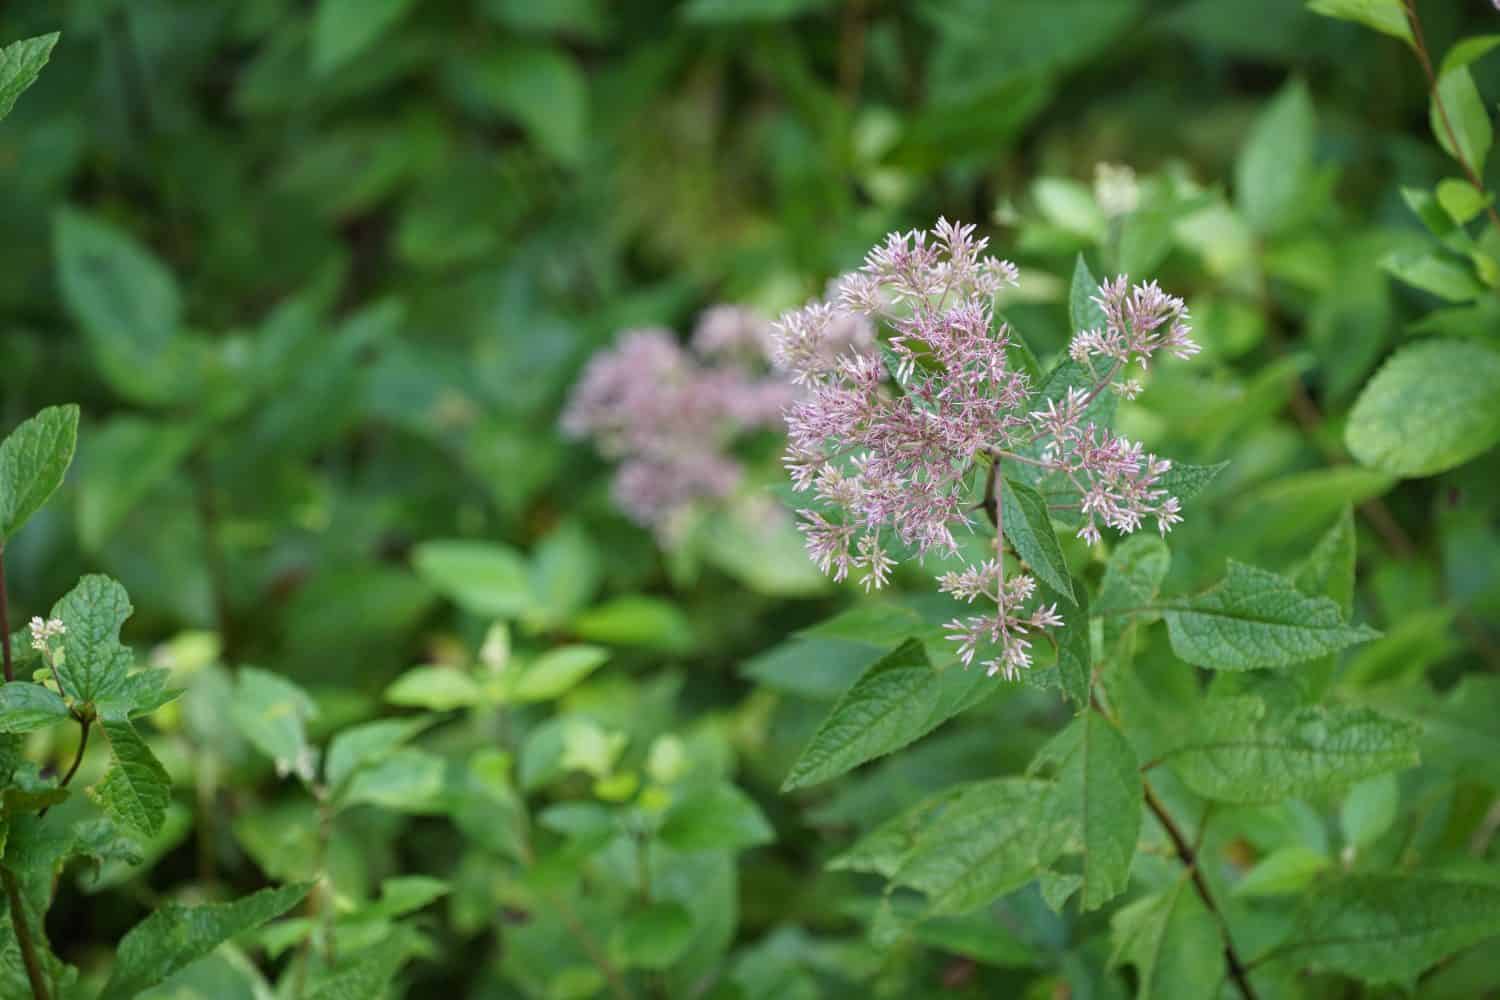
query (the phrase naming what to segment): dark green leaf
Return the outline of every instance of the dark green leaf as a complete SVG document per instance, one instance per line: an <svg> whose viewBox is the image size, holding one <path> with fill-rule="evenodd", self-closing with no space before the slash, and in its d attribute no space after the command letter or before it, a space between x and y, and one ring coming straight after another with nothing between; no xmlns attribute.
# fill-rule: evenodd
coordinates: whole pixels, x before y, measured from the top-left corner
<svg viewBox="0 0 1500 1000"><path fill-rule="evenodd" d="M69 715L66 705L60 696L49 689L37 684L17 681L0 685L0 733L25 733L67 720Z"/></svg>
<svg viewBox="0 0 1500 1000"><path fill-rule="evenodd" d="M1003 512L1002 521L1006 538L1019 556L1032 570L1039 580L1071 602L1076 601L1068 568L1061 552L1045 499L1029 486L1006 477L1002 481Z"/></svg>
<svg viewBox="0 0 1500 1000"><path fill-rule="evenodd" d="M130 831L144 837L153 837L162 827L171 793L170 777L128 720L102 720L99 724L108 741L112 758L111 765L103 780L91 790L91 794L113 820Z"/></svg>
<svg viewBox="0 0 1500 1000"><path fill-rule="evenodd" d="M0 549L47 500L62 482L73 455L76 442L79 414L77 405L47 407L20 425L0 443Z"/></svg>
<svg viewBox="0 0 1500 1000"><path fill-rule="evenodd" d="M0 48L0 121L8 116L20 94L30 87L48 61L53 48L60 37L58 32L17 41Z"/></svg>

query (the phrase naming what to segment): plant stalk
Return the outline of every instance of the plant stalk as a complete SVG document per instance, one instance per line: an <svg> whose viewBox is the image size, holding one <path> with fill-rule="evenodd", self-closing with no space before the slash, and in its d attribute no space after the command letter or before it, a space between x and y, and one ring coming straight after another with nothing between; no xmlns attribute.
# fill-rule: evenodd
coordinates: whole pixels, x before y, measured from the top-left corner
<svg viewBox="0 0 1500 1000"><path fill-rule="evenodd" d="M7 868L0 866L0 879L3 883L8 899L12 928L18 943L34 1000L51 1000L51 994L25 914L24 903L15 875Z"/></svg>

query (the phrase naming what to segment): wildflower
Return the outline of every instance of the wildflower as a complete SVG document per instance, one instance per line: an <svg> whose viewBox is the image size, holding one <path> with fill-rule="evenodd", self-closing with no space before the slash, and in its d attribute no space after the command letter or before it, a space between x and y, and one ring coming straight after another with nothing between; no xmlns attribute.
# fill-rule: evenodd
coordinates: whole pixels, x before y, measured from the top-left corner
<svg viewBox="0 0 1500 1000"><path fill-rule="evenodd" d="M55 619L44 620L39 617L33 617L29 624L32 648L43 653L50 651L50 639L62 636L66 633L66 626L61 620Z"/></svg>
<svg viewBox="0 0 1500 1000"><path fill-rule="evenodd" d="M1100 162L1095 165L1093 189L1096 201L1104 215L1110 218L1127 215L1135 211L1139 202L1139 187L1134 170L1129 165Z"/></svg>
<svg viewBox="0 0 1500 1000"><path fill-rule="evenodd" d="M922 556L935 549L956 555L955 531L974 526L968 502L974 468L984 464L993 478L1002 462L1026 464L1079 515L1078 536L1096 543L1104 526L1128 534L1153 517L1163 533L1180 520L1179 503L1159 484L1171 465L1090 420L1091 403L1105 390L1133 398L1141 384L1121 376L1131 364L1145 368L1159 350L1185 358L1195 353L1186 305L1151 282L1130 286L1124 276L1101 284L1095 299L1105 320L1099 329L1077 334L1069 354L1093 381L1042 400L1025 372L1010 365L1011 330L993 314L995 293L1018 280L1016 265L986 255L987 240L975 236L974 227L940 220L932 230L893 234L869 253L862 268L838 282L834 298L788 313L777 324L774 357L806 391L788 409L785 464L795 490L813 495L798 517L809 554L822 571L841 581L857 568L867 590L888 583L896 545ZM949 623L950 635L966 665L991 647L996 654L982 661L988 672L1012 679L1031 665L1030 636L1063 624L1055 604L1033 604L1037 583L1030 574L1004 575L1003 533L997 530L996 558L942 577L939 589L969 603L982 599L994 610ZM834 354L826 348L837 332L861 323L886 328L884 363L871 349Z"/></svg>

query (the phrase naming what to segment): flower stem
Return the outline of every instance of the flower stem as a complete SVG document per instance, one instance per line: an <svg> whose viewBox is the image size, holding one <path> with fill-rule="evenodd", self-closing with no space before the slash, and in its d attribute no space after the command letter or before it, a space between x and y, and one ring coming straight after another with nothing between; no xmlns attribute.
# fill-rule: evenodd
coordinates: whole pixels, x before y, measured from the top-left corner
<svg viewBox="0 0 1500 1000"><path fill-rule="evenodd" d="M15 875L7 868L0 865L0 879L3 883L8 900L12 928L21 952L24 966L31 988L34 1000L51 1000L51 993L33 940L25 913L24 903Z"/></svg>

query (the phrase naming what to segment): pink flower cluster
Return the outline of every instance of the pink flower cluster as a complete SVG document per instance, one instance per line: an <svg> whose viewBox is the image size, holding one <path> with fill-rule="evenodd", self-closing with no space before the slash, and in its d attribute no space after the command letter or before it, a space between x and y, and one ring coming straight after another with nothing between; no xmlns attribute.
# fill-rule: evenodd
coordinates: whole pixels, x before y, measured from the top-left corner
<svg viewBox="0 0 1500 1000"><path fill-rule="evenodd" d="M1096 300L1106 321L1101 329L1078 334L1071 347L1071 356L1093 376L1088 385L1042 402L1026 374L1010 364L1011 331L994 317L994 298L1001 287L1017 283L1016 266L984 254L988 240L975 238L974 227L940 220L930 232L895 233L869 253L862 269L841 279L835 299L789 313L777 324L775 355L809 391L788 410L787 465L795 488L814 495L816 503L799 513L808 550L821 569L840 581L856 570L867 589L887 583L898 547L922 556L934 548L956 554L955 528L973 528L972 473L982 463L993 478L1006 462L1031 465L1043 481L1079 497L1071 506L1082 518L1079 537L1098 542L1100 522L1121 532L1134 531L1150 516L1163 533L1180 518L1178 501L1157 484L1171 465L1088 420L1090 405L1105 389L1133 395L1135 383L1116 381L1129 363L1145 365L1158 349L1188 357L1197 350L1189 335L1187 309L1152 283L1128 288L1124 277L1100 286ZM1011 679L1031 664L1027 634L1062 624L1055 605L1022 609L1035 596L1036 582L1028 573L1005 579L1003 532L997 530L997 558L941 578L940 589L969 602L981 598L995 604L995 612L949 624L966 665L982 647L997 647L984 666ZM827 347L848 324L873 321L887 328L885 363L872 352L832 353Z"/></svg>
<svg viewBox="0 0 1500 1000"><path fill-rule="evenodd" d="M616 503L632 520L656 530L664 542L672 541L684 515L696 502L729 496L739 484L743 468L730 451L735 438L749 431L781 428L783 412L798 392L786 379L767 369L772 325L751 310L735 306L716 306L703 313L687 350L668 329L623 330L613 347L592 357L572 393L561 420L564 431L572 437L591 438L603 455L620 462L612 485Z"/></svg>

